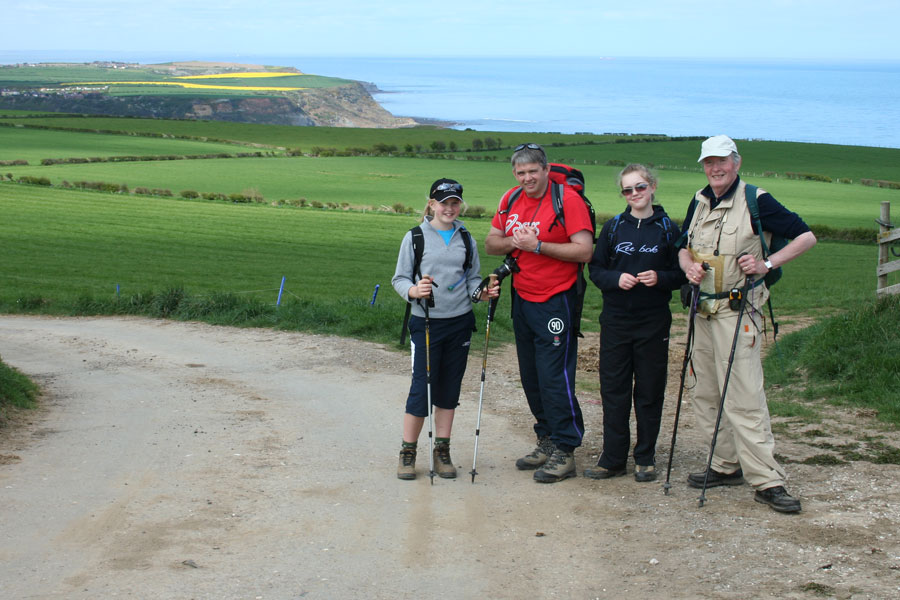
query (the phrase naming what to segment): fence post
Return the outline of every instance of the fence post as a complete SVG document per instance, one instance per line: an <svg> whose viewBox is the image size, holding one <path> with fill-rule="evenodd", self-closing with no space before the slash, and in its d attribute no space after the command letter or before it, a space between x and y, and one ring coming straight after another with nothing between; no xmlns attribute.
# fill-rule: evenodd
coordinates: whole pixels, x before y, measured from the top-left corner
<svg viewBox="0 0 900 600"><path fill-rule="evenodd" d="M880 230L877 238L879 247L878 265L876 272L877 276L876 295L900 293L900 284L888 286L888 273L900 270L900 260L890 260L890 246L900 240L900 228L893 226L890 219L890 201L882 201L881 206L881 213L878 222Z"/></svg>

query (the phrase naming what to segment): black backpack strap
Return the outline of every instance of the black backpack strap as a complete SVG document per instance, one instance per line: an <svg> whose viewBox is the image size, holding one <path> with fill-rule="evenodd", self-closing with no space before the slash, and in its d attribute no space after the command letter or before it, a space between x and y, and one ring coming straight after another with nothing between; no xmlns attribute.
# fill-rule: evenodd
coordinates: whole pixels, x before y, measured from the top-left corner
<svg viewBox="0 0 900 600"><path fill-rule="evenodd" d="M564 205L564 188L563 184L557 183L551 183L552 193L551 192L553 208L555 216L554 220L548 229L548 232L559 222L565 228Z"/></svg>
<svg viewBox="0 0 900 600"><path fill-rule="evenodd" d="M674 246L679 249L683 248L687 248L686 242L688 238L690 223L685 221L682 225L682 229L681 234L678 239L674 242ZM697 201L695 196L691 202L690 209L691 207L691 218L693 219L696 213Z"/></svg>
<svg viewBox="0 0 900 600"><path fill-rule="evenodd" d="M471 235L465 227L460 227L460 234L464 243L465 249L465 259L463 265L463 269L466 274L472 268L473 242Z"/></svg>
<svg viewBox="0 0 900 600"><path fill-rule="evenodd" d="M618 214L613 218L612 223L608 231L607 240L608 249L610 260L615 256L615 239L617 228L620 222L621 214Z"/></svg>
<svg viewBox="0 0 900 600"><path fill-rule="evenodd" d="M416 275L421 276L421 264L424 251L424 236L420 226L415 226L409 230L411 234L413 251L413 268L411 278L415 279ZM405 312L402 324L400 338L400 344L404 345L405 343L409 320L411 313L411 302L407 299Z"/></svg>
<svg viewBox="0 0 900 600"><path fill-rule="evenodd" d="M521 195L522 191L522 187L517 187L510 193L507 202L505 209L498 210L499 214L505 214L509 213L516 199Z"/></svg>

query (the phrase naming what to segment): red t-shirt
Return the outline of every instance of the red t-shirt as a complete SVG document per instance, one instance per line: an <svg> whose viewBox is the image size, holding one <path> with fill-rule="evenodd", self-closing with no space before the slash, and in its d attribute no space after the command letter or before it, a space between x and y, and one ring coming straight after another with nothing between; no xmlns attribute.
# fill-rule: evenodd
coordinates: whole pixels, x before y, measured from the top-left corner
<svg viewBox="0 0 900 600"><path fill-rule="evenodd" d="M563 208L565 228L558 222L553 225L556 216L553 208L552 185L551 181L542 199L533 199L522 192L514 202L511 213L501 214L506 208L509 196L516 188L512 188L501 197L500 208L492 220L492 226L504 232L505 236L512 236L515 231L524 225L534 226L538 232L538 239L543 242L558 243L567 243L574 234L584 230L594 233L587 208L577 192L564 185ZM543 302L556 294L570 289L575 283L579 267L578 263L563 261L540 254L518 250L513 252L521 271L513 276L513 286L523 299L533 302Z"/></svg>

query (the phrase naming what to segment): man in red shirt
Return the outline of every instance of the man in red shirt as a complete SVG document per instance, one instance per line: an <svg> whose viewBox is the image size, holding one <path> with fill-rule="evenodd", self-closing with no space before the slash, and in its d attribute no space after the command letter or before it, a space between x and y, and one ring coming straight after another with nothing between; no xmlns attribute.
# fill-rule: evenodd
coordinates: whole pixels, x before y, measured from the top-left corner
<svg viewBox="0 0 900 600"><path fill-rule="evenodd" d="M504 193L485 241L486 250L489 255L513 254L521 271L513 276L513 321L521 382L531 411L536 421L534 428L539 443L531 453L517 460L516 467L522 470L535 470L534 479L539 482L552 483L575 475L574 449L581 445L584 429L582 414L575 393L575 373L577 358L577 323L573 323L577 279L581 263L590 262L593 250L593 229L587 208L577 192L563 185L563 219L558 219L553 204L550 168L544 151L538 144L523 144L515 148L511 159L513 174L520 185ZM509 206L510 196L517 194L513 206Z"/></svg>

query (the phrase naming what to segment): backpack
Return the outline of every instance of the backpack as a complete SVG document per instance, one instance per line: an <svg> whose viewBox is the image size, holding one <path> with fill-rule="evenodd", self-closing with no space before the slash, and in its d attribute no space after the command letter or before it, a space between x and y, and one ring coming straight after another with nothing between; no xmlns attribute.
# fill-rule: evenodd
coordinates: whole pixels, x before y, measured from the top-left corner
<svg viewBox="0 0 900 600"><path fill-rule="evenodd" d="M413 264L413 269L411 275L413 278L417 275L421 276L421 263L424 251L424 235L420 226L415 226L409 230L411 234L414 257ZM473 245L471 235L465 227L460 227L459 231L463 240L465 247L465 258L463 264L463 269L465 273L472 267ZM407 301L401 330L400 341L401 346L405 344L406 334L411 313L411 302Z"/></svg>
<svg viewBox="0 0 900 600"><path fill-rule="evenodd" d="M654 221L655 225L663 230L665 234L667 249L670 253L674 249L675 243L671 220L665 215L661 220ZM621 220L621 213L613 217L613 222L608 231L607 244L610 258L614 258L615 236L617 228Z"/></svg>
<svg viewBox="0 0 900 600"><path fill-rule="evenodd" d="M549 163L550 171L549 176L555 217L548 230L549 231L558 223L565 227L564 202L564 188L569 187L577 192L587 208L591 224L592 243L596 243L596 220L593 206L585 194L585 181L582 171L562 163ZM584 263L580 263L578 270L578 274L576 278L576 298L573 309L573 320L572 327L578 337L583 337L580 328L581 318L583 311L584 296L587 288L583 273ZM523 193L520 185L510 193L505 210L501 210L499 214L505 214L510 211L515 201Z"/></svg>

